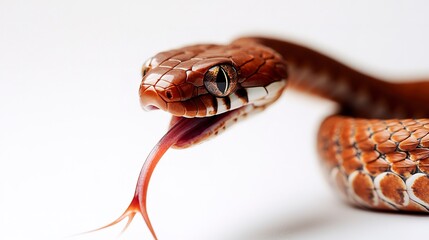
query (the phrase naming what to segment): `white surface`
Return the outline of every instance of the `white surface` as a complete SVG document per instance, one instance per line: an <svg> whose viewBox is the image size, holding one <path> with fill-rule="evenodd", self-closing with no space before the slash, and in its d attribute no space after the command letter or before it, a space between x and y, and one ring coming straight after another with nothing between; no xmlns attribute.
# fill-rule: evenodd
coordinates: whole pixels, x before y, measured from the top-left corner
<svg viewBox="0 0 429 240"><path fill-rule="evenodd" d="M343 1L206 1L135 1L131 2L87 1L37 1L1 0L0 5L0 239L59 239L106 224L122 213L131 199L139 170L151 148L165 132L170 116L160 112L144 112L140 109L137 92L140 80L140 66L148 57L161 50L199 42L226 42L240 35L253 34L270 34L311 44L371 73L382 73L392 77L429 75L429 36L428 5L423 1L356 1L350 4ZM426 216L402 215L370 212L353 209L339 202L323 179L314 149L316 130L321 119L332 112L333 105L289 92L274 106L264 113L233 128L210 142L185 150L170 150L156 168L149 191L148 204L150 216L160 239L369 239L417 237L427 236L429 220ZM128 239L152 239L140 216L122 237ZM121 225L111 229L70 239L111 239L119 233Z"/></svg>

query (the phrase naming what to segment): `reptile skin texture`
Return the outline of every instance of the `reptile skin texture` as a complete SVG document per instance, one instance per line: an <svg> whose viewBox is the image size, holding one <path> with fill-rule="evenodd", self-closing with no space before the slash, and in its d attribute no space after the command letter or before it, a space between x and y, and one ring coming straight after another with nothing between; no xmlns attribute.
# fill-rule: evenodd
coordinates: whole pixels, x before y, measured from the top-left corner
<svg viewBox="0 0 429 240"><path fill-rule="evenodd" d="M414 103L397 110L397 106L404 105L404 99L395 90L395 85L362 74L317 52L295 45L277 40L248 38L235 41L233 45L222 46L216 45L199 45L160 53L151 58L150 65L154 70L142 82L140 90L142 105L154 105L177 116L196 117L212 116L231 109L230 103L220 111L216 100L205 88L203 82L205 72L214 64L233 63L240 73L238 83L242 89L264 86L288 77L286 72L288 67L290 84L293 88L337 101L348 116L333 116L326 119L321 126L318 135L318 151L333 183L349 202L364 207L387 210L426 211L429 207L429 119L389 119L390 116L401 117L424 115L426 108L416 108ZM245 94L238 95L243 103L248 103ZM270 48L280 49L279 53L273 52ZM358 94L353 96L356 89Z"/></svg>
<svg viewBox="0 0 429 240"><path fill-rule="evenodd" d="M383 210L426 211L429 206L429 180L428 176L429 170L429 119L381 120L356 119L347 117L333 116L325 120L320 128L318 138L318 149L333 182L345 198L354 204L365 207Z"/></svg>
<svg viewBox="0 0 429 240"><path fill-rule="evenodd" d="M242 119L261 112L279 99L286 88L290 88L336 102L338 106L338 112L325 119L319 128L317 149L324 169L330 181L347 202L360 207L378 210L428 212L429 206L429 119L424 118L429 116L429 80L407 80L396 84L357 71L321 53L300 45L277 39L258 37L247 37L238 39L227 45L200 44L162 52L149 59L142 68L143 75L139 93L142 107L147 110L160 109L172 114L169 130L149 154L139 176L134 196L128 208L118 219L103 228L108 227L128 218L127 227L137 213L142 215L153 237L157 239L146 208L147 195L150 178L158 162L170 147L187 148L217 135ZM312 147L305 141L296 143L295 149Z"/></svg>
<svg viewBox="0 0 429 240"><path fill-rule="evenodd" d="M305 47L275 39L259 38L245 38L237 41L244 42L257 42L271 47L279 52L289 65L290 87L322 97L330 99L338 103L340 108L340 114L331 116L324 120L319 129L317 148L322 162L331 182L347 201L358 206L371 209L383 210L429 212L429 119L422 118L429 115L429 82L423 80L407 81L395 84L366 75L352 69L324 55Z"/></svg>

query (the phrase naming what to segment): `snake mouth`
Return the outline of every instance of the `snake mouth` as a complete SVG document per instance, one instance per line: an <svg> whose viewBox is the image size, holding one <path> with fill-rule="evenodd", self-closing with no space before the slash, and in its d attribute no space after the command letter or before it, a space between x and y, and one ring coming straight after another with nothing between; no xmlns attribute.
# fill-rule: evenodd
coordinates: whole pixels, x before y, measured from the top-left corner
<svg viewBox="0 0 429 240"><path fill-rule="evenodd" d="M238 98L233 102L228 97L229 107L224 106L225 99L211 98L209 99L215 99L213 104L220 107L212 108L201 108L201 114L191 114L196 111L191 108L187 109L189 104L176 102L165 102L155 91L149 90L145 90L145 96L140 99L142 108L147 111L158 110L162 110L171 114L172 116L169 127L169 131L179 123L175 135L180 135L180 138L174 136L175 140L171 146L172 148L180 149L189 147L217 135L227 127L240 119L255 108L254 104L247 104ZM170 136L173 134L166 134L166 136ZM230 105L236 105L233 107Z"/></svg>
<svg viewBox="0 0 429 240"><path fill-rule="evenodd" d="M157 110L160 110L160 108L154 105L148 105L143 108L147 111Z"/></svg>
<svg viewBox="0 0 429 240"><path fill-rule="evenodd" d="M206 140L213 136L217 135L224 130L229 126L236 122L241 118L245 116L252 109L251 105L247 105L224 113L212 116L200 118L189 118L178 116L172 116L170 123L170 129L176 125L180 123L182 127L182 129L186 129L186 132L182 132L179 137L172 146L174 148L186 148Z"/></svg>

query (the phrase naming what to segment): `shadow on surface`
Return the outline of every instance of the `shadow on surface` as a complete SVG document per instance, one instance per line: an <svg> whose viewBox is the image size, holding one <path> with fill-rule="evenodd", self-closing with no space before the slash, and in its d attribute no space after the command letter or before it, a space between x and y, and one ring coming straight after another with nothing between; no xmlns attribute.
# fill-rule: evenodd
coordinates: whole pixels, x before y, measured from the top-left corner
<svg viewBox="0 0 429 240"><path fill-rule="evenodd" d="M351 227L363 219L358 216L365 216L371 212L351 207L340 201L333 201L330 199L318 199L316 203L308 204L303 203L298 207L293 209L284 211L269 219L268 217L252 223L253 226L248 226L249 231L230 239L250 239L254 240L285 239L302 239L315 238L320 232L334 231L340 227Z"/></svg>
<svg viewBox="0 0 429 240"><path fill-rule="evenodd" d="M267 215L258 220L248 224L245 232L230 239L272 240L285 239L336 239L340 238L357 239L372 237L376 234L381 234L385 232L386 226L402 226L390 228L390 235L397 237L404 234L403 228L405 223L409 224L425 224L428 214L420 214L416 213L376 211L354 207L340 201L328 197L323 199L311 200L300 202L300 206L281 210L275 215ZM362 233L362 229L366 229L365 233ZM360 232L362 234L355 234Z"/></svg>

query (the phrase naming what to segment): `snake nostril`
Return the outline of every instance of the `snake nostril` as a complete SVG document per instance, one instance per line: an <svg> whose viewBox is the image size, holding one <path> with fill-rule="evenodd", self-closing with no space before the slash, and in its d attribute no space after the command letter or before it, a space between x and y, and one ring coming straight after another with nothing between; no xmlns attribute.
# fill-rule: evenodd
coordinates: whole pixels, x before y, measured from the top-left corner
<svg viewBox="0 0 429 240"><path fill-rule="evenodd" d="M173 97L171 90L167 90L165 94L167 95L165 96L169 99L172 99Z"/></svg>

